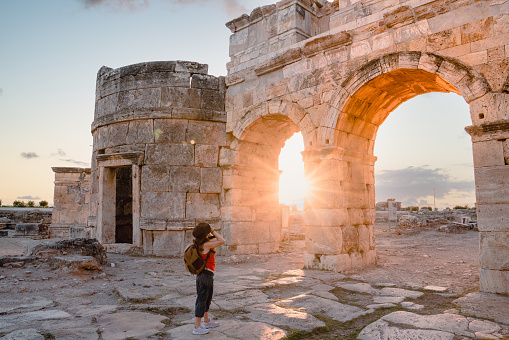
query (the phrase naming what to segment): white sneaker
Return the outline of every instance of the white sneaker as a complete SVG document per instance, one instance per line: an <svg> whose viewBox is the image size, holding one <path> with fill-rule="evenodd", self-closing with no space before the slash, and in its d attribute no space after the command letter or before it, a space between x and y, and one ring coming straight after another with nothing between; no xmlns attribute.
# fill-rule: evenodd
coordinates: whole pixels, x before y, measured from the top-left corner
<svg viewBox="0 0 509 340"><path fill-rule="evenodd" d="M203 335L209 333L209 330L205 328L201 325L197 328L194 328L192 333L196 335Z"/></svg>
<svg viewBox="0 0 509 340"><path fill-rule="evenodd" d="M206 322L203 323L203 326L208 329L218 327L219 325L220 324L212 320L211 319L208 323Z"/></svg>

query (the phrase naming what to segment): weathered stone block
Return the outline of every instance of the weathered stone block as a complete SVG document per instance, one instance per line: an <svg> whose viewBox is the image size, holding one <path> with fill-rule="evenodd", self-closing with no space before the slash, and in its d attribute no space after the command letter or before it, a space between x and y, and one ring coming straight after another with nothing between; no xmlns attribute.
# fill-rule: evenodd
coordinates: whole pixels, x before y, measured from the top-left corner
<svg viewBox="0 0 509 340"><path fill-rule="evenodd" d="M225 96L224 92L212 90L208 90L204 89L202 92L201 105L201 109L219 111L225 111Z"/></svg>
<svg viewBox="0 0 509 340"><path fill-rule="evenodd" d="M184 235L184 231L160 231L144 230L143 233L144 239L147 241L143 243L144 249L144 253L148 255L167 256L181 256L185 249Z"/></svg>
<svg viewBox="0 0 509 340"><path fill-rule="evenodd" d="M165 192L170 191L169 186L169 179L168 167L163 165L146 165L142 167L141 188L142 192L154 191L152 192L161 191Z"/></svg>
<svg viewBox="0 0 509 340"><path fill-rule="evenodd" d="M186 211L186 193L166 192L141 192L141 214L142 218L149 218L166 220L171 219L181 219L185 217Z"/></svg>
<svg viewBox="0 0 509 340"><path fill-rule="evenodd" d="M129 144L154 143L154 129L152 120L137 120L129 122L128 135L127 133L126 143Z"/></svg>
<svg viewBox="0 0 509 340"><path fill-rule="evenodd" d="M497 166L501 166L505 165L503 150L503 145L501 141L493 140L489 140L491 141L473 142L474 167L476 168Z"/></svg>
<svg viewBox="0 0 509 340"><path fill-rule="evenodd" d="M201 180L200 193L221 193L222 183L222 172L220 168L201 168Z"/></svg>
<svg viewBox="0 0 509 340"><path fill-rule="evenodd" d="M237 221L242 222L246 221L250 222L251 221L255 221L255 215L252 207L233 207L230 206L226 207L221 207L221 219L228 221Z"/></svg>
<svg viewBox="0 0 509 340"><path fill-rule="evenodd" d="M176 61L175 68L175 72L184 72L194 74L202 74L206 75L208 72L208 65L206 64L201 64L196 62L186 61Z"/></svg>
<svg viewBox="0 0 509 340"><path fill-rule="evenodd" d="M500 231L509 232L509 203L502 204L498 204L478 204L477 209L478 227L479 231Z"/></svg>
<svg viewBox="0 0 509 340"><path fill-rule="evenodd" d="M461 36L459 27L454 29L449 29L429 35L428 35L427 39L428 49L436 51L441 50L452 47L457 46L461 43Z"/></svg>
<svg viewBox="0 0 509 340"><path fill-rule="evenodd" d="M201 183L201 173L200 168L187 166L172 166L169 171L169 191L180 192L199 192Z"/></svg>
<svg viewBox="0 0 509 340"><path fill-rule="evenodd" d="M226 131L224 123L210 122L194 121L190 121L188 127L186 140L189 141L194 140L196 144L226 146Z"/></svg>
<svg viewBox="0 0 509 340"><path fill-rule="evenodd" d="M487 93L487 94L475 100L470 103L470 112L473 124L480 124L495 121L507 119L509 118L509 114L507 108L509 105L509 94L503 93Z"/></svg>
<svg viewBox="0 0 509 340"><path fill-rule="evenodd" d="M395 28L410 24L415 22L414 15L411 9L407 6L402 6L388 13L384 13L384 17L383 22L388 28L395 27Z"/></svg>
<svg viewBox="0 0 509 340"><path fill-rule="evenodd" d="M493 16L485 19L473 22L460 26L461 38L461 44L467 44L471 42L487 38L493 36Z"/></svg>
<svg viewBox="0 0 509 340"><path fill-rule="evenodd" d="M119 96L117 109L120 111L122 110L129 111L154 108L159 107L161 103L161 88L147 88L143 89L139 89L119 92Z"/></svg>
<svg viewBox="0 0 509 340"><path fill-rule="evenodd" d="M309 226L320 226L331 227L345 225L349 224L350 218L347 209L307 209L304 214L304 223Z"/></svg>
<svg viewBox="0 0 509 340"><path fill-rule="evenodd" d="M187 194L186 209L186 218L207 219L220 217L220 207L219 196L216 194L189 193Z"/></svg>
<svg viewBox="0 0 509 340"><path fill-rule="evenodd" d="M193 88L206 89L215 90L219 90L219 78L218 78L214 76L201 74L193 74L191 78L191 87Z"/></svg>
<svg viewBox="0 0 509 340"><path fill-rule="evenodd" d="M195 165L202 167L217 167L219 160L219 147L214 145L195 145Z"/></svg>
<svg viewBox="0 0 509 340"><path fill-rule="evenodd" d="M357 227L355 226L345 226L341 228L342 234L342 248L341 253L345 254L346 253L350 253L358 251L359 243L359 232Z"/></svg>
<svg viewBox="0 0 509 340"><path fill-rule="evenodd" d="M187 120L165 119L154 119L154 139L156 143L176 143L174 144L182 143L186 141Z"/></svg>
<svg viewBox="0 0 509 340"><path fill-rule="evenodd" d="M331 255L317 255L310 253L304 253L304 268L328 270L340 272L348 271L352 269L352 263L349 254Z"/></svg>
<svg viewBox="0 0 509 340"><path fill-rule="evenodd" d="M326 227L308 226L304 227L306 238L306 253L317 254L321 254L336 255L341 253L342 246L343 242L342 237L342 228L338 227Z"/></svg>
<svg viewBox="0 0 509 340"><path fill-rule="evenodd" d="M194 165L194 145L190 144L151 144L147 146L147 151L145 157L145 163L149 164L182 165Z"/></svg>
<svg viewBox="0 0 509 340"><path fill-rule="evenodd" d="M265 222L258 222L233 222L232 227L231 233L232 241L231 239L232 244L240 245L245 244L258 244L267 242L267 240L270 240L270 230L269 225Z"/></svg>
<svg viewBox="0 0 509 340"><path fill-rule="evenodd" d="M509 271L509 258L507 255L509 252L509 231L488 231L484 232L480 232L480 263L482 269L501 270Z"/></svg>
<svg viewBox="0 0 509 340"><path fill-rule="evenodd" d="M505 270L504 271L485 269L480 269L480 289L482 292L500 294L509 294L509 271Z"/></svg>
<svg viewBox="0 0 509 340"><path fill-rule="evenodd" d="M178 108L192 108L199 109L201 108L202 94L201 90L197 89L193 89L188 87L163 87L161 90L161 97L160 106L163 108L173 109ZM189 86L189 83L186 85Z"/></svg>
<svg viewBox="0 0 509 340"><path fill-rule="evenodd" d="M126 144L126 139L128 131L128 123L118 123L116 124L112 124L108 126L108 130L104 137L104 141L102 144L103 148Z"/></svg>

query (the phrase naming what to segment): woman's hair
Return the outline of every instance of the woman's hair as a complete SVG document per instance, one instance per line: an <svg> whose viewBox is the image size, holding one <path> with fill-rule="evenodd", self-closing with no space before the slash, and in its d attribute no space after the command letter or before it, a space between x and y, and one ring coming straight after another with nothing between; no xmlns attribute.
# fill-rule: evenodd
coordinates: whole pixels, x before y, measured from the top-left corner
<svg viewBox="0 0 509 340"><path fill-rule="evenodd" d="M209 235L211 231L211 226L207 223L199 223L194 229L193 231L194 243L201 252L203 249L203 244L209 240L207 236Z"/></svg>

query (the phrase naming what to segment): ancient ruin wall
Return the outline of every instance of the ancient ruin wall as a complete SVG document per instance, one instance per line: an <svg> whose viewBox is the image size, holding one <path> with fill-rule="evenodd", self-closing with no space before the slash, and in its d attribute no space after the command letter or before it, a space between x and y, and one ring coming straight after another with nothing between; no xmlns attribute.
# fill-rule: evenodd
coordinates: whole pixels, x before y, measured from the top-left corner
<svg viewBox="0 0 509 340"><path fill-rule="evenodd" d="M104 244L126 243L143 249L145 254L166 255L179 255L191 240L190 230L199 222L208 222L221 230L221 205L222 171L219 165L219 156L226 143L224 100L225 87L224 78L207 75L208 66L194 62L178 61L163 62L148 62L115 69L104 67L98 72L95 117L92 125L93 143L91 186L91 204L89 224L94 229L94 235Z"/></svg>
<svg viewBox="0 0 509 340"><path fill-rule="evenodd" d="M55 172L54 201L52 216L52 223L48 229L51 238L69 238L71 235L71 229L75 228L83 228L87 227L87 221L89 214L90 184L90 178L91 170L87 168L59 167L54 167L51 169Z"/></svg>
<svg viewBox="0 0 509 340"><path fill-rule="evenodd" d="M225 106L228 114L227 131L233 135L229 161L239 174L230 185L237 198L225 201L237 214L231 218L233 231L252 215L241 214L239 203L251 198L255 207L262 194L269 197L277 193L275 185L263 187L255 181L272 183L277 164L273 157L289 134L301 130L305 143L304 159L306 172L314 183L314 194L306 201L306 266L341 271L375 265L376 258L373 225L375 216L374 145L378 128L398 105L420 94L431 92L453 92L461 95L470 104L472 125L466 129L472 136L481 247L481 290L490 292L509 293L508 241L509 191L506 180L509 176L508 158L509 116L507 110L509 82L509 2L464 0L450 1L406 0L357 1L336 1L285 0L259 8L226 24L232 31Z"/></svg>

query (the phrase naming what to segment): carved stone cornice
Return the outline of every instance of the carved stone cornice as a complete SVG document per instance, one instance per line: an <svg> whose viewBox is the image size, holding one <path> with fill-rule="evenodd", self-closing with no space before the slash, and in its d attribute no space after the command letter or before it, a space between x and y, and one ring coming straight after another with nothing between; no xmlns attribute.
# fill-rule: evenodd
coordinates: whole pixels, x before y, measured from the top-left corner
<svg viewBox="0 0 509 340"><path fill-rule="evenodd" d="M311 38L306 41L303 46L291 48L261 64L261 65L254 69L256 75L260 76L284 67L297 61L305 57L311 57L319 53L324 52L343 45L350 45L352 41L351 35L347 32L343 31L337 33Z"/></svg>
<svg viewBox="0 0 509 340"><path fill-rule="evenodd" d="M96 159L99 166L112 167L120 166L137 165L142 165L144 160L144 153L140 152L128 152L124 153L104 154L97 155Z"/></svg>

